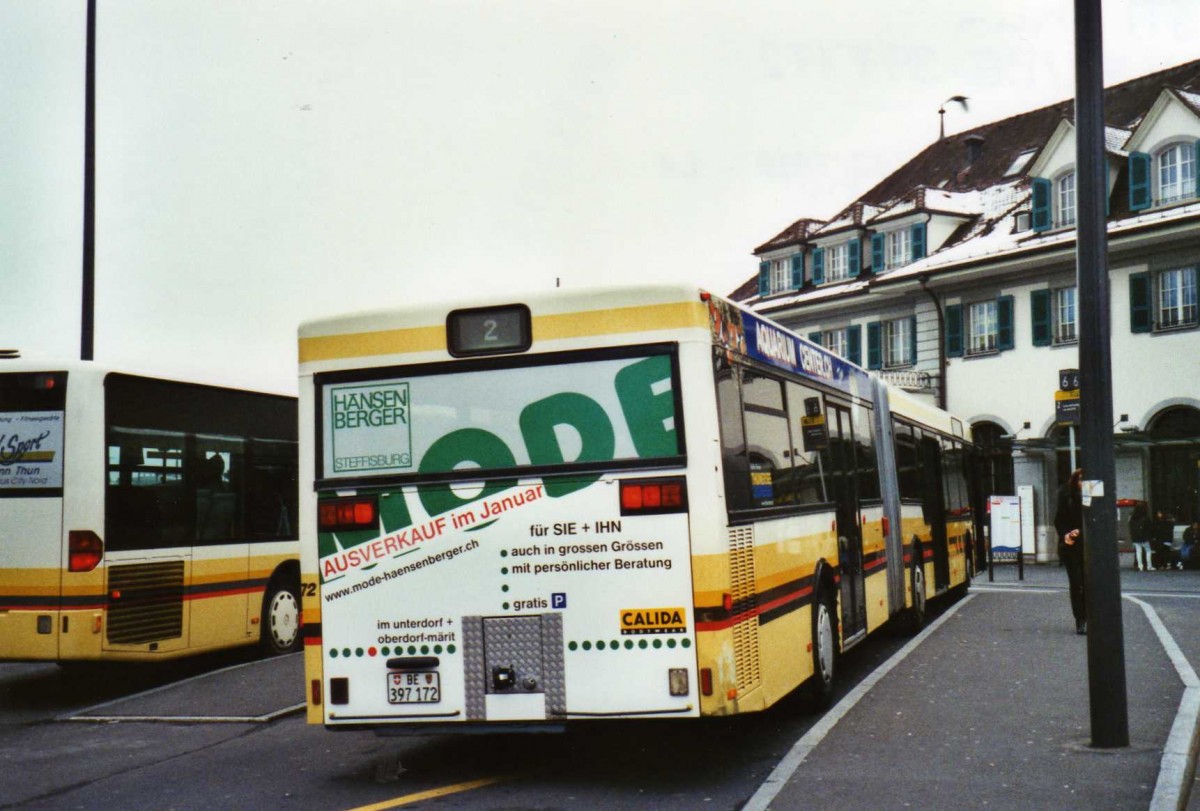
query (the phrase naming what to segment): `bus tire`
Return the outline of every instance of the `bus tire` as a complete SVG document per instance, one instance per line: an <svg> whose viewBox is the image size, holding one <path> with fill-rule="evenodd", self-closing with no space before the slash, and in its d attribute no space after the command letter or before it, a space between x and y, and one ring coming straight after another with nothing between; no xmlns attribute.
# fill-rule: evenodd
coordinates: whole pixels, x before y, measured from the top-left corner
<svg viewBox="0 0 1200 811"><path fill-rule="evenodd" d="M301 605L299 584L293 574L281 573L273 577L264 598L262 610L260 646L265 655L273 656L296 652L300 650L302 643L300 624L300 611Z"/></svg>
<svg viewBox="0 0 1200 811"><path fill-rule="evenodd" d="M813 710L826 710L832 702L836 672L837 625L836 614L836 600L830 596L831 589L823 585L818 588L812 607L812 624L811 641L813 673L807 685L806 697Z"/></svg>
<svg viewBox="0 0 1200 811"><path fill-rule="evenodd" d="M918 544L914 542L912 549L912 564L910 574L910 579L912 596L911 605L908 610L907 615L906 629L909 634L915 635L924 627L926 616L927 588L922 552Z"/></svg>

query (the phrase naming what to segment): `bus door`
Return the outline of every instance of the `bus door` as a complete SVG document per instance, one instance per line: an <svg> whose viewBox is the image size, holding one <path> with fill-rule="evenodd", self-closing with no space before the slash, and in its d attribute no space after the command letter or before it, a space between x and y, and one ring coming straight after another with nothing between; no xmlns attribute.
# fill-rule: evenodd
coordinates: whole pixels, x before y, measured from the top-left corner
<svg viewBox="0 0 1200 811"><path fill-rule="evenodd" d="M854 452L855 445L849 409L829 402L827 412L831 458L832 495L835 501L839 554L843 644L866 633L866 617L861 526L859 522L859 503Z"/></svg>
<svg viewBox="0 0 1200 811"><path fill-rule="evenodd" d="M940 441L936 436L924 435L921 440L922 502L924 522L930 529L934 568L934 593L940 592L949 587L949 554L947 542L943 463Z"/></svg>

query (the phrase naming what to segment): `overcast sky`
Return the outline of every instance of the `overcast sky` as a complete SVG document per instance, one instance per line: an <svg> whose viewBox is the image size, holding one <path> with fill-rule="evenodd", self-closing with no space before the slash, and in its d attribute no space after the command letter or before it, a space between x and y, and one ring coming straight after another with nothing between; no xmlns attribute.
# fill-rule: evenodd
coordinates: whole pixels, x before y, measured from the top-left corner
<svg viewBox="0 0 1200 811"><path fill-rule="evenodd" d="M277 0L98 0L96 361L294 393L297 323L323 315L493 291L519 296L520 291L651 279L688 279L725 294L757 271L751 251L802 215L826 219L936 139L940 103L955 93L970 96L970 110L949 109L946 130L956 132L1073 96L1073 11L1068 0L927 0L916 2L565 0ZM0 0L0 346L59 357L79 357L85 0ZM1105 81L1111 84L1200 57L1200 3L1195 0L1111 0L1105 4Z"/></svg>

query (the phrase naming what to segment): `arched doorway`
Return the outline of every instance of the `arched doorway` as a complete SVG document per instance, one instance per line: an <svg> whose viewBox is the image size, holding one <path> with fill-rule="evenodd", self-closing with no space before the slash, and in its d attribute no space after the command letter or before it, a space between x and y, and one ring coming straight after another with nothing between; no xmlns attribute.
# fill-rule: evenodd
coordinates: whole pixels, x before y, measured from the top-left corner
<svg viewBox="0 0 1200 811"><path fill-rule="evenodd" d="M1163 411L1151 421L1148 430L1152 443L1150 454L1151 485L1150 491L1153 510L1164 510L1173 517L1176 524L1187 524L1200 519L1200 410L1189 406L1176 406Z"/></svg>
<svg viewBox="0 0 1200 811"><path fill-rule="evenodd" d="M1001 425L988 421L982 421L972 424L973 440L981 453L981 484L983 496L998 495L1015 495L1015 491L1012 454L1013 450L1012 437L1006 434Z"/></svg>

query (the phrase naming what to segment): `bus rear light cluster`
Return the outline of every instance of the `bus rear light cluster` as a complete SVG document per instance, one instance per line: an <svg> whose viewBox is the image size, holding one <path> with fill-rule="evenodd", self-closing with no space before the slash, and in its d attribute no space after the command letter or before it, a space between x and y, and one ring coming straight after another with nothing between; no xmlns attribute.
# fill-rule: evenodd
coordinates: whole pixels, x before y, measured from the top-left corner
<svg viewBox="0 0 1200 811"><path fill-rule="evenodd" d="M686 483L683 476L657 479L622 480L620 488L620 506L622 515L679 513L687 511Z"/></svg>
<svg viewBox="0 0 1200 811"><path fill-rule="evenodd" d="M88 530L71 530L68 534L68 571L73 572L89 572L94 570L99 564L103 556L103 542L95 532Z"/></svg>
<svg viewBox="0 0 1200 811"><path fill-rule="evenodd" d="M323 532L340 532L376 528L378 523L378 507L376 499L372 498L341 498L320 502L318 509L319 513L318 518L319 530Z"/></svg>

